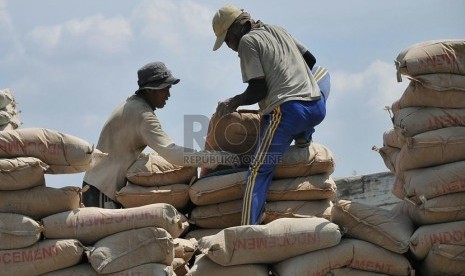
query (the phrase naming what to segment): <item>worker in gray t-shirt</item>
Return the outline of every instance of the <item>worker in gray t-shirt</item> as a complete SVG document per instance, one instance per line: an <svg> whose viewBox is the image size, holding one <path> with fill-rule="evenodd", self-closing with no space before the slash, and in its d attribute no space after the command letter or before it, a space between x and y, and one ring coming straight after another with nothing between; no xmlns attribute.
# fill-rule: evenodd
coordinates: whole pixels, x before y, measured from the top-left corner
<svg viewBox="0 0 465 276"><path fill-rule="evenodd" d="M243 202L242 225L259 224L264 210L266 195L273 176L274 169L282 156L288 149L293 140L298 144L308 145L311 141L315 126L322 122L326 114L325 97L321 92L311 70L316 62L314 56L300 43L281 27L265 24L260 21L254 21L248 13L231 5L227 5L219 9L214 16L212 22L214 32L217 38L212 50L217 50L225 41L229 48L238 53L243 82L249 84L244 92L219 103L216 111L215 116L221 116L234 111L240 106L258 103L263 122L263 128L257 148L249 168L246 183L246 189Z"/></svg>

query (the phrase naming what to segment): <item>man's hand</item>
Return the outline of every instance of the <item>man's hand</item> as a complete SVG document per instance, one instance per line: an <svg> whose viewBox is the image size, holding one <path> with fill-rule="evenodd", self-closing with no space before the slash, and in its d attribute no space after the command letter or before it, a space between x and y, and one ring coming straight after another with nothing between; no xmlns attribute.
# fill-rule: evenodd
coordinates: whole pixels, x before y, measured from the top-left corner
<svg viewBox="0 0 465 276"><path fill-rule="evenodd" d="M216 110L215 115L221 117L225 115L229 114L235 111L236 111L237 107L233 102L232 98L228 98L230 99L226 99L225 101L219 102Z"/></svg>

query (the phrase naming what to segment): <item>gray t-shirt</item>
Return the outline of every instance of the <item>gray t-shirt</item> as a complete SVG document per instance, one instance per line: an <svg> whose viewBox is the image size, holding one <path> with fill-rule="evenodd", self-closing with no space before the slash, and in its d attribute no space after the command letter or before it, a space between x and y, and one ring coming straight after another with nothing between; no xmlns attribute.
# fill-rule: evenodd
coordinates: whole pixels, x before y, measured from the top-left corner
<svg viewBox="0 0 465 276"><path fill-rule="evenodd" d="M259 102L260 110L262 114L268 114L279 105L287 101L294 100L299 100L310 101L319 99L321 94L316 82L302 55L307 50L285 30L281 27L265 24L263 28L252 30L241 38L238 49L238 53L240 60L243 81L247 82L252 79L256 78L265 77L268 90L267 97Z"/></svg>

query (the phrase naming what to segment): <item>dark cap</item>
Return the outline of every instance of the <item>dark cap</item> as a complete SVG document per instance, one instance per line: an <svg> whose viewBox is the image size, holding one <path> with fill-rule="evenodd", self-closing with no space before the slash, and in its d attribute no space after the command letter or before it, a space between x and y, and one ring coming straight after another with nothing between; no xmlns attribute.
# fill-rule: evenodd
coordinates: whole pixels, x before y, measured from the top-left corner
<svg viewBox="0 0 465 276"><path fill-rule="evenodd" d="M170 85L176 84L181 80L174 77L163 62L152 62L147 64L142 67L137 71L138 77L138 81L139 89L135 92L137 93L144 89L150 89L157 90L165 88Z"/></svg>

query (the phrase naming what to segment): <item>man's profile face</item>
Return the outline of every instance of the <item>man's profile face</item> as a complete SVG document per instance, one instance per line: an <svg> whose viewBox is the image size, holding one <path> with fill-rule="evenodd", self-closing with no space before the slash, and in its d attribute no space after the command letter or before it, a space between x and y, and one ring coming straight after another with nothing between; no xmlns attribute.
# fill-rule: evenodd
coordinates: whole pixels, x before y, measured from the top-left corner
<svg viewBox="0 0 465 276"><path fill-rule="evenodd" d="M170 96L170 91L171 85L167 87L162 89L156 90L152 90L148 92L148 98L152 106L156 108L163 108L166 104L166 102Z"/></svg>

